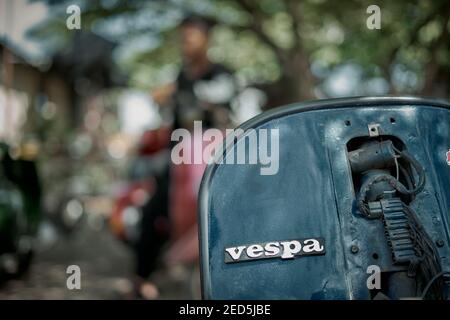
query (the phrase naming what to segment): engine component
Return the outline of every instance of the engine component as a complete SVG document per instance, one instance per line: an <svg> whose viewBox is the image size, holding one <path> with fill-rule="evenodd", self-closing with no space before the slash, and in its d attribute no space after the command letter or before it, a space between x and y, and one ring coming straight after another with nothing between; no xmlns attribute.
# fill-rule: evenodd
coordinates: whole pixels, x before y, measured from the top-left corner
<svg viewBox="0 0 450 320"><path fill-rule="evenodd" d="M397 265L407 265L407 277L399 276L389 278L397 284L390 283L390 287L409 288L409 296L416 296L417 292L412 292L412 287L418 289L420 297L430 296L435 299L444 299L444 289L443 274L438 253L434 244L423 227L415 212L398 196L405 195L416 195L422 190L425 184L425 176L423 168L417 160L406 152L398 150L390 140L385 141L369 140L359 148L350 152L348 157L353 175L361 175L360 179L362 183L356 198L358 207L361 213L369 219L381 219L383 223L387 242L391 250L393 263ZM418 182L414 181L414 176L409 174L410 170L402 169L403 180L407 181L408 187L400 182L399 159L403 159L413 167L419 177ZM416 285L411 287L410 277L415 279ZM391 169L395 165L395 178L391 173ZM398 284L399 281L404 282L403 286Z"/></svg>

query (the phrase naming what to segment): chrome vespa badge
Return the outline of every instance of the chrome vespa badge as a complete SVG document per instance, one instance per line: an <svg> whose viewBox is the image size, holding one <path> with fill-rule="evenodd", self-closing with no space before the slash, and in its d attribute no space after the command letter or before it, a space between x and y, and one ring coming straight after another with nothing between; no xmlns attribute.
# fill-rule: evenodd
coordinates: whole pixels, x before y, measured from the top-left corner
<svg viewBox="0 0 450 320"><path fill-rule="evenodd" d="M325 255L325 251L324 238L308 238L306 239L296 240L276 241L231 247L225 248L225 263L232 263L244 261L273 258L292 259L298 256Z"/></svg>

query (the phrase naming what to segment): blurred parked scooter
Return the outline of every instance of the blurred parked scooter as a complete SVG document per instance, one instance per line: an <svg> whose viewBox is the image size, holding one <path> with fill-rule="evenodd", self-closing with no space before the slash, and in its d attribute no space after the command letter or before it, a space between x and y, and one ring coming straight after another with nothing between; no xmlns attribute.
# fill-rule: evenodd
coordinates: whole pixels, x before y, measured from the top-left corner
<svg viewBox="0 0 450 320"><path fill-rule="evenodd" d="M137 154L131 164L128 178L129 180L116 197L110 220L110 227L112 231L120 240L129 245L133 246L137 245L141 232L143 215L147 205L155 196L157 189L161 187L158 183L159 177L164 176L168 166L168 150L169 132L167 128L161 128L154 130L149 130L143 133L138 147ZM161 231L161 233L168 233L167 215L156 222L155 229Z"/></svg>
<svg viewBox="0 0 450 320"><path fill-rule="evenodd" d="M132 163L129 174L129 181L116 198L110 220L110 227L113 233L122 241L134 249L136 256L136 296L144 298L156 298L159 294L155 285L146 282L150 275L157 267L161 251L169 238L170 226L168 214L168 202L169 138L170 132L168 128L162 126L161 128L144 132L139 143L136 157Z"/></svg>

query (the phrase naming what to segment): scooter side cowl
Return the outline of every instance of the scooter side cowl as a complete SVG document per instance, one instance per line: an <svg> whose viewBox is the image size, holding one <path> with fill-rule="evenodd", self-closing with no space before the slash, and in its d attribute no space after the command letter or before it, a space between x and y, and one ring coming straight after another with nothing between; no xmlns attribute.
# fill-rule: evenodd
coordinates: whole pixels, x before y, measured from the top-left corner
<svg viewBox="0 0 450 320"><path fill-rule="evenodd" d="M395 258L401 245L408 246L410 242L396 242L397 233L390 233L391 217L400 217L405 212L406 230L415 229L406 212L414 212L415 225L420 225L433 253L431 260L436 260L436 278L430 285L435 291L439 281L443 291L442 298L448 294L448 274L450 270L450 166L447 161L447 153L450 149L450 104L445 101L410 98L379 97L325 100L289 106L264 113L241 126L245 133L224 147L223 162L209 165L204 174L199 199L200 246L203 296L208 299L341 299L413 298L412 292L423 292L430 279L420 276L423 266ZM235 157L239 149L253 152L246 135L262 129L278 133L278 154L277 173L267 175L261 174L264 163L227 164L227 159ZM423 188L414 194L405 193L416 185L418 175L413 164L408 163L406 153L423 168L424 176ZM376 207L377 203L398 203L402 204L398 212L388 212L388 205ZM373 281L373 270L379 271L380 281ZM367 180L373 181L370 191L365 189ZM365 201L369 215L358 204ZM405 187L404 192L395 184L394 179ZM410 240L409 230L403 237ZM383 180L377 176L392 177Z"/></svg>

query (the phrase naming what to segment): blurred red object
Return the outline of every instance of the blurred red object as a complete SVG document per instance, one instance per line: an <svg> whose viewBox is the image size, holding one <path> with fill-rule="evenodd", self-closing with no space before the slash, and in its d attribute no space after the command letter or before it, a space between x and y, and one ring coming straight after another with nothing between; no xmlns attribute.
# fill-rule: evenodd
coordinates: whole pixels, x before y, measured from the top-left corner
<svg viewBox="0 0 450 320"><path fill-rule="evenodd" d="M153 155L158 152L169 147L170 137L171 133L171 129L168 127L162 127L152 130L148 130L143 133L140 139L138 146L138 154L142 156L148 156Z"/></svg>
<svg viewBox="0 0 450 320"><path fill-rule="evenodd" d="M197 214L197 200L199 188L204 171L206 167L206 163L198 164L185 164L173 165L171 169L170 211L171 229L172 244L166 255L166 260L169 264L186 263L193 263L198 261L199 253L198 237ZM194 135L191 137L191 141L184 141L180 143L185 143L183 150L191 154L191 160L195 152L203 154L204 149L208 144L203 141L195 141L195 139L203 139ZM217 146L221 141L212 142ZM194 146L198 146L200 150L196 150Z"/></svg>
<svg viewBox="0 0 450 320"><path fill-rule="evenodd" d="M133 241L127 233L127 220L125 215L127 209L131 208L135 209L138 214L143 205L152 197L156 188L156 181L147 179L144 181L133 182L126 186L124 190L116 198L110 220L110 227L113 233L120 239L128 243Z"/></svg>

